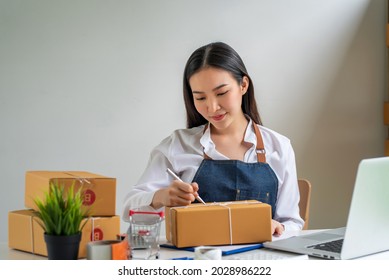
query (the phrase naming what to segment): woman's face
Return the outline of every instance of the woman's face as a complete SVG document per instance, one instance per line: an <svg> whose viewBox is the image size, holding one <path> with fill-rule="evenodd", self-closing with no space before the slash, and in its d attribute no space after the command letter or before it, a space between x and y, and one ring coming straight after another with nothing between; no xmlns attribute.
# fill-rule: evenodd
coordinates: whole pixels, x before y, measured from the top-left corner
<svg viewBox="0 0 389 280"><path fill-rule="evenodd" d="M242 102L242 97L246 92L249 85L249 81L247 77L244 77L241 84L237 82L230 72L216 68L208 67L201 70L190 77L189 82L192 91L195 107L198 112L217 129L225 129L236 120L240 120L244 116L241 108Z"/></svg>

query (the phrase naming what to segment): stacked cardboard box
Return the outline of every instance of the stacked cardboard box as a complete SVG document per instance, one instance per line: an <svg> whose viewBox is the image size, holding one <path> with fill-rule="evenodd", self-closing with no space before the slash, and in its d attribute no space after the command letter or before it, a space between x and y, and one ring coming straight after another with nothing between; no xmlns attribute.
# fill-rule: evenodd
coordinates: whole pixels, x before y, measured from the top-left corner
<svg viewBox="0 0 389 280"><path fill-rule="evenodd" d="M100 240L114 240L120 232L120 217L115 215L116 205L116 179L88 172L72 171L27 171L25 179L25 206L29 209L18 210L9 212L8 219L8 243L10 248L12 248L45 256L47 256L47 252L42 227L38 224L37 219L33 214L37 208L33 200L38 198L43 200L45 193L49 191L49 186L51 181L56 181L61 185L65 185L65 191L74 183L76 192L81 186L84 198L83 205L90 210L92 216L87 222L82 231L82 237L79 252L79 258L85 258L87 254L86 250L88 242Z"/></svg>

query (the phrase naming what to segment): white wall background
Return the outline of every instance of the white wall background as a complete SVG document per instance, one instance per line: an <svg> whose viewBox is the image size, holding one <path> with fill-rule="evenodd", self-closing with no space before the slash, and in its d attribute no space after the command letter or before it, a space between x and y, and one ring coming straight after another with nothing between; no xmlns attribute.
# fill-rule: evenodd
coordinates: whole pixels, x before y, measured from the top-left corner
<svg viewBox="0 0 389 280"><path fill-rule="evenodd" d="M136 183L146 164L151 149L174 130L186 126L181 90L182 72L187 58L194 49L212 41L223 41L233 46L241 55L254 81L259 108L265 125L289 137L294 145L299 176L311 179L313 186L311 217L311 227L316 228L341 226L345 224L358 162L363 158L383 156L386 133L382 116L383 101L387 98L387 63L385 41L385 31L387 4L385 0L332 0L320 1L298 0L250 0L228 1L223 0L105 1L0 0L0 222L0 242L7 242L7 211L24 209L24 175L26 170L85 170L117 178L117 214L122 212L122 199L132 184Z"/></svg>

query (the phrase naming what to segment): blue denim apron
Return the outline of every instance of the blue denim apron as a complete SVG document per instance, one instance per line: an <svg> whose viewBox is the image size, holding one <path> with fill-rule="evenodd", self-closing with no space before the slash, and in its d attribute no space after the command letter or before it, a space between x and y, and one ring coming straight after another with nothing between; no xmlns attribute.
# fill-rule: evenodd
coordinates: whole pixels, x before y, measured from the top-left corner
<svg viewBox="0 0 389 280"><path fill-rule="evenodd" d="M245 200L257 200L271 205L272 211L272 217L274 217L276 206L278 186L278 180L275 173L266 161L264 146L261 134L256 124L252 121L257 139L256 149L258 162L248 163L238 160L211 160L204 152L204 158L195 175L193 181L198 183L199 187L199 196L206 202L216 202Z"/></svg>

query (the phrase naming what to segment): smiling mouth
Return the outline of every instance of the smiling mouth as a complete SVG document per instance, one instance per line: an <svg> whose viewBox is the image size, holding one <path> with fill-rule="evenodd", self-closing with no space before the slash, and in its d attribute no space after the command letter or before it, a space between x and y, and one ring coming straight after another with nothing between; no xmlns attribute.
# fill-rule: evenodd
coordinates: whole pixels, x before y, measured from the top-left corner
<svg viewBox="0 0 389 280"><path fill-rule="evenodd" d="M222 114L220 115L212 116L211 118L215 121L219 121L223 119L225 115L226 114Z"/></svg>

